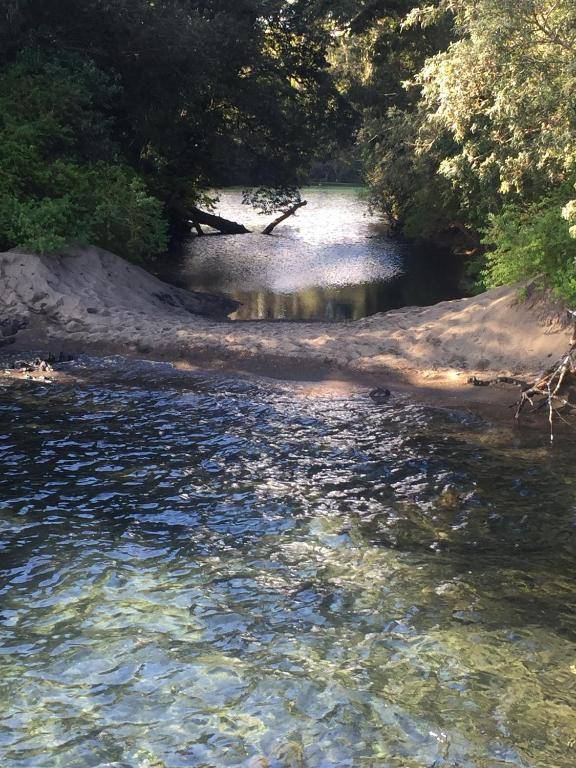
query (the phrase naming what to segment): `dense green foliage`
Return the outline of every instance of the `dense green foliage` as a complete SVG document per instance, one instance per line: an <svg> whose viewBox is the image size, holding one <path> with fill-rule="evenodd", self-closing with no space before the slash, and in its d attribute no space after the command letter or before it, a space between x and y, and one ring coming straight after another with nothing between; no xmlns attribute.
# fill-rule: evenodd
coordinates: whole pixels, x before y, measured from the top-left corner
<svg viewBox="0 0 576 768"><path fill-rule="evenodd" d="M72 242L96 242L135 258L163 250L167 241L167 225L177 229L191 203L208 202L209 189L231 183L255 188L245 199L266 212L295 197L297 185L307 178L355 178L361 165L375 204L405 236L442 239L457 232L467 251L489 251L478 271L487 286L541 273L565 296L576 298L573 238L576 234L576 4L571 0L236 0L5 0L0 27L0 247L17 245L50 252Z"/></svg>
<svg viewBox="0 0 576 768"><path fill-rule="evenodd" d="M345 29L336 58L342 88L363 115L359 140L375 202L406 235L431 237L453 230L485 233L485 242L493 247L482 275L487 286L529 275L543 274L565 295L576 299L573 256L567 220L576 236L576 203L570 203L576 178L576 4L569 0L363 0L340 1L338 23Z"/></svg>
<svg viewBox="0 0 576 768"><path fill-rule="evenodd" d="M132 169L121 161L111 135L111 122L104 111L115 93L115 86L91 64L74 55L48 60L28 52L4 70L0 87L0 247L19 246L33 251L48 252L60 249L71 243L97 243L104 247L122 251L127 257L138 258L160 251L166 244L166 230L161 203L147 192L145 185Z"/></svg>
<svg viewBox="0 0 576 768"><path fill-rule="evenodd" d="M569 229L562 217L561 205L564 199L560 194L550 198L544 198L535 203L507 207L497 215L490 217L485 240L489 249L486 256L486 266L482 273L486 285L499 285L511 283L534 276L546 276L559 295L568 299L576 298L576 239L570 235Z"/></svg>
<svg viewBox="0 0 576 768"><path fill-rule="evenodd" d="M70 242L90 240L135 257L163 249L167 221L174 227L184 221L189 204L203 200L206 190L225 183L290 187L301 181L318 148L334 143L350 115L330 76L326 56L332 39L321 17L307 15L305 2L269 0L156 0L9 0L0 7L0 233L1 247L23 246L50 251Z"/></svg>

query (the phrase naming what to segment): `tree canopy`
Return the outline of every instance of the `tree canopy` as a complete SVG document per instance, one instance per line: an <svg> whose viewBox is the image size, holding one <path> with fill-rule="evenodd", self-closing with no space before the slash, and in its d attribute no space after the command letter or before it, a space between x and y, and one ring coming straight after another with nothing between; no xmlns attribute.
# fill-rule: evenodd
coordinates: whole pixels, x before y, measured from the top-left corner
<svg viewBox="0 0 576 768"><path fill-rule="evenodd" d="M164 246L166 220L174 225L186 217L186 209L212 187L231 183L275 187L290 187L300 182L318 147L333 141L348 119L349 109L328 71L327 53L331 43L330 31L320 20L307 17L306 3L271 0L105 0L9 0L0 29L2 175L0 179L0 239L4 246L17 244L46 251L72 239L92 237L129 253L158 251ZM111 193L108 207L102 196L107 188ZM116 211L115 221L100 220Z"/></svg>
<svg viewBox="0 0 576 768"><path fill-rule="evenodd" d="M562 294L576 298L575 244L569 235L576 235L576 204L573 200L576 175L576 5L570 0L380 0L339 5L345 30L337 59L344 90L363 115L359 138L369 182L377 204L405 234L427 238L453 227L482 234L489 254L481 275L484 286L534 275L545 274Z"/></svg>
<svg viewBox="0 0 576 768"><path fill-rule="evenodd" d="M291 198L315 161L329 173L351 173L359 157L374 204L403 235L429 239L450 231L465 233L477 253L487 252L475 267L481 286L535 275L544 275L562 295L576 298L575 242L576 230L576 6L572 0L236 0L5 0L0 27L0 245L52 250L68 242L92 240L134 257L161 251L191 205L204 202L210 189L231 183L256 189L245 198L260 206Z"/></svg>

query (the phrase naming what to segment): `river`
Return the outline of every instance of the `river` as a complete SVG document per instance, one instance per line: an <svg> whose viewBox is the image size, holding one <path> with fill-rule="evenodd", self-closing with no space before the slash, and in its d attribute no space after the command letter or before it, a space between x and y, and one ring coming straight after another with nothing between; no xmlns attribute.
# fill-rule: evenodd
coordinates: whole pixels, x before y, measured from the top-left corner
<svg viewBox="0 0 576 768"><path fill-rule="evenodd" d="M172 370L167 364L88 360L67 364L79 384L5 383L0 387L0 761L2 768L421 768L573 768L576 730L575 437L561 434L552 452L543 429L494 425L470 412L423 407L397 396L378 406L363 394L327 396L302 386Z"/></svg>
<svg viewBox="0 0 576 768"><path fill-rule="evenodd" d="M333 185L302 189L302 196L308 204L275 230L271 237L258 234L274 216L263 216L242 203L241 189L219 191L218 215L246 224L251 234L231 236L215 234L200 238L193 236L172 254L170 259L160 263L159 274L164 279L186 288L227 294L243 304L231 319L347 320L357 319L382 311L410 305L426 305L461 295L453 262L447 266L447 256L431 247L403 244L387 235L379 217L370 213L361 188L352 186Z"/></svg>

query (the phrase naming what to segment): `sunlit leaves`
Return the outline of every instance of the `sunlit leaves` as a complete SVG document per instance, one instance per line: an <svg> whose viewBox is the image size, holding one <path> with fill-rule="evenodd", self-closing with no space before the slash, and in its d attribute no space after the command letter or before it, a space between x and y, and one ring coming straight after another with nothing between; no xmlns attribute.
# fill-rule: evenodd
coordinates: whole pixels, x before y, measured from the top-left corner
<svg viewBox="0 0 576 768"><path fill-rule="evenodd" d="M462 147L474 143L479 149L471 165L481 175L484 158L489 154L498 167L500 180L496 193L524 195L562 181L573 170L576 157L576 118L573 108L573 99L576 92L575 49L570 41L576 26L576 7L572 3L543 0L479 0L473 3L461 0L451 3L461 38L444 52L428 60L418 76L428 117L441 130L447 130Z"/></svg>
<svg viewBox="0 0 576 768"><path fill-rule="evenodd" d="M571 224L570 229L570 233L572 237L576 238L576 200L571 200L563 207L562 212L562 217Z"/></svg>
<svg viewBox="0 0 576 768"><path fill-rule="evenodd" d="M530 277L538 277L541 281L545 280L554 287L559 295L572 301L576 296L576 240L571 237L568 224L562 219L561 208L562 191L558 191L555 195L528 206L519 205L505 207L502 212L491 217L486 234L486 244L490 246L484 276L485 282L490 286L512 283ZM568 218L575 209L570 204L564 208L564 218Z"/></svg>

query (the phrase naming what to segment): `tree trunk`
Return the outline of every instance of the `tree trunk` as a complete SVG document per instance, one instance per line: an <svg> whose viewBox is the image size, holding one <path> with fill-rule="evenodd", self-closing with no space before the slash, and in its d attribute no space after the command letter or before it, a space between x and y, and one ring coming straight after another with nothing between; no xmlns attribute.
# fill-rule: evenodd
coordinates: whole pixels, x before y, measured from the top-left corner
<svg viewBox="0 0 576 768"><path fill-rule="evenodd" d="M276 226L291 216L295 214L298 209L306 205L307 205L307 201L301 201L293 206L282 214L282 215L273 221L263 230L263 234L270 235Z"/></svg>
<svg viewBox="0 0 576 768"><path fill-rule="evenodd" d="M200 225L205 225L217 230L224 234L242 234L251 232L244 225L228 220L216 215L205 212L195 206L191 206L186 213L192 225L199 235L204 234ZM278 225L291 216L295 214L298 209L308 204L307 201L301 201L293 206L272 222L263 230L263 234L269 235Z"/></svg>
<svg viewBox="0 0 576 768"><path fill-rule="evenodd" d="M242 234L250 232L243 225L203 211L195 206L193 206L188 209L187 213L193 225L197 230L200 225L205 225L217 230L225 234Z"/></svg>

